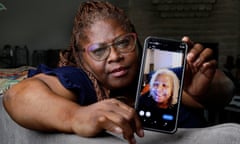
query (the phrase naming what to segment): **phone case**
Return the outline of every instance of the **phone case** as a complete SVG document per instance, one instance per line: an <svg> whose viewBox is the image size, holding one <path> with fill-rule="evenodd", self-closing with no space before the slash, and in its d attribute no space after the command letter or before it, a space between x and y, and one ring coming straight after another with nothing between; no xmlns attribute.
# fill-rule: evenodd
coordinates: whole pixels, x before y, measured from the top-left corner
<svg viewBox="0 0 240 144"><path fill-rule="evenodd" d="M135 107L143 125L144 129L161 132L170 133L175 133L177 129L178 116L181 100L182 89L186 59L187 46L184 42L168 39L158 37L154 37L150 36L145 39L143 53L142 57L141 70L138 83L137 97Z"/></svg>

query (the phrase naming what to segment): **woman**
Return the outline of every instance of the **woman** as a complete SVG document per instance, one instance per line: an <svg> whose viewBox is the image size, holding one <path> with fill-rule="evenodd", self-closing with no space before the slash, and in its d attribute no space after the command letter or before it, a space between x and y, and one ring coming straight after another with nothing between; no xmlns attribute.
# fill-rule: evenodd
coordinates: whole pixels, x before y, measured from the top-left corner
<svg viewBox="0 0 240 144"><path fill-rule="evenodd" d="M159 108L161 108L165 109L173 107L177 102L178 98L179 82L179 80L175 73L170 70L166 69L160 69L154 73L151 79L150 84L150 93L151 97L154 101L155 105Z"/></svg>
<svg viewBox="0 0 240 144"><path fill-rule="evenodd" d="M134 133L141 137L144 136L140 121L132 105L134 104L137 78L141 54L141 47L136 46L137 36L131 23L122 10L106 2L94 1L91 1L82 3L75 17L70 47L61 54L60 68L52 69L41 67L36 72L29 74L33 77L27 79L12 87L4 96L4 105L10 116L19 124L27 128L44 131L57 131L71 133L75 133L82 136L95 136L105 130L121 134L132 144L136 143ZM195 107L202 107L207 98L203 96L208 92L207 89L210 85L214 87L213 79L215 75L223 76L215 69L217 61L209 60L212 51L209 49L204 49L201 45L195 44L189 54L188 64L189 68L187 72L189 76L186 80L185 91L183 97L183 104ZM223 94L221 98L224 101L229 98ZM187 38L184 40L190 44L191 42Z"/></svg>

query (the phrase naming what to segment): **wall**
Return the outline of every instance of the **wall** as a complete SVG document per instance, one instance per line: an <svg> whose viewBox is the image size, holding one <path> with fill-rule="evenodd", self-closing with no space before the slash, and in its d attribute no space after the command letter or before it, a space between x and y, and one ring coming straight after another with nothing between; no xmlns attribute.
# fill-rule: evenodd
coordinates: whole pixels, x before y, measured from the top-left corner
<svg viewBox="0 0 240 144"><path fill-rule="evenodd" d="M83 0L60 1L56 0L43 0L39 1L25 0L21 1L15 0L2 0L1 2L7 7L7 11L0 12L0 49L6 44L10 44L13 46L19 45L22 48L25 44L29 49L31 54L35 50L59 49L63 49L68 46L71 34L72 26L73 19L79 5ZM128 2L124 3L120 3L120 0L112 0L112 2L119 5L126 10L125 6L128 6ZM30 60L32 59L30 56Z"/></svg>
<svg viewBox="0 0 240 144"><path fill-rule="evenodd" d="M114 4L118 5L127 11L135 25L142 43L143 43L145 37L151 35L179 39L184 35L188 35L195 41L217 43L219 47L219 65L222 66L225 61L226 54L235 56L240 53L239 51L240 43L240 8L239 10L240 0L217 0L209 17L193 18L161 18L159 12L156 11L156 6L151 2L158 2L158 0L127 0L123 1L119 0L111 0ZM21 1L13 0L4 0L0 1L9 9L8 10L0 13L0 48L7 44L23 46L23 45L27 45L31 54L33 50L52 49L59 49L66 48L68 45L71 33L73 19L79 4L82 0L61 1L53 0L43 0L39 1L25 0Z"/></svg>
<svg viewBox="0 0 240 144"><path fill-rule="evenodd" d="M223 64L227 55L233 55L235 58L240 52L240 10L238 6L240 5L240 0L217 0L213 7L213 10L211 11L209 16L203 17L179 17L171 18L173 17L163 18L160 15L162 14L157 10L155 3L159 3L159 0L132 0L131 2L130 11L131 17L135 24L137 30L142 41L146 36L151 35L172 38L177 39L181 39L182 36L186 35L190 36L193 41L205 42L210 43L217 43L219 48L219 52L218 56L219 60L219 65L221 68Z"/></svg>
<svg viewBox="0 0 240 144"><path fill-rule="evenodd" d="M5 0L4 3L7 8L7 11L1 12L0 15L0 47L6 44L10 44L13 46L17 45L22 46L27 45L30 51L44 49L59 49L64 48L68 45L74 13L78 5L79 1L71 1L71 3L67 1L55 1L49 0L33 1L29 0L19 1L9 1Z"/></svg>

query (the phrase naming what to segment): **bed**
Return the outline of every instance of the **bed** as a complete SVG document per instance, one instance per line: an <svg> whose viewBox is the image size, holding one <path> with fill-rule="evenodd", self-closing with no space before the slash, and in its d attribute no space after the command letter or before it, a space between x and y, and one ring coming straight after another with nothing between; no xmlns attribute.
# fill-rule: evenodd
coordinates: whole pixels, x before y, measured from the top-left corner
<svg viewBox="0 0 240 144"><path fill-rule="evenodd" d="M14 68L0 68L0 94L3 94L4 90L5 91L13 85L17 83L26 78L27 78L28 70L31 69L35 69L35 67L29 66L20 66L22 67Z"/></svg>

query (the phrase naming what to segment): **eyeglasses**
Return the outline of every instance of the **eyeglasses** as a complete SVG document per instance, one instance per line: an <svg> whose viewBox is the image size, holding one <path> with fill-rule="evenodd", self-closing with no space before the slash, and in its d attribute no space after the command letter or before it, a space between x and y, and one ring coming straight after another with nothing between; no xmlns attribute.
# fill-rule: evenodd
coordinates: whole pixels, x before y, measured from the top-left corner
<svg viewBox="0 0 240 144"><path fill-rule="evenodd" d="M94 59L100 61L102 61L106 59L109 55L111 51L111 47L115 48L116 51L122 53L129 53L135 50L136 40L136 34L134 33L129 33L121 35L120 36L116 38L110 43L96 43L89 46L86 50L89 55Z"/></svg>

